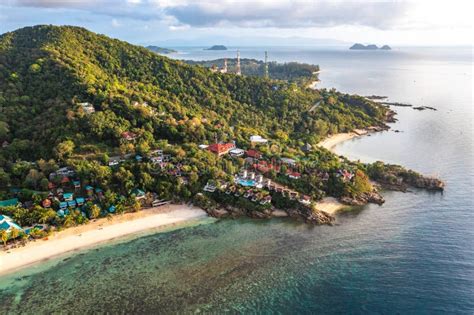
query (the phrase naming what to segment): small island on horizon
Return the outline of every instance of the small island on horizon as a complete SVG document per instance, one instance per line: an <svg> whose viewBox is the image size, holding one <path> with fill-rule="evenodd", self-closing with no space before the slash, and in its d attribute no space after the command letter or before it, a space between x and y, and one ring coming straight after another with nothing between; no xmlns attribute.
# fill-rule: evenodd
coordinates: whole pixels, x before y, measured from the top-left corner
<svg viewBox="0 0 474 315"><path fill-rule="evenodd" d="M203 49L206 50L227 50L227 47L223 45L214 45L209 48Z"/></svg>
<svg viewBox="0 0 474 315"><path fill-rule="evenodd" d="M391 50L391 47L388 45L383 45L383 46L379 48L377 45L373 44L364 45L359 43L357 43L355 44L348 49L355 50Z"/></svg>

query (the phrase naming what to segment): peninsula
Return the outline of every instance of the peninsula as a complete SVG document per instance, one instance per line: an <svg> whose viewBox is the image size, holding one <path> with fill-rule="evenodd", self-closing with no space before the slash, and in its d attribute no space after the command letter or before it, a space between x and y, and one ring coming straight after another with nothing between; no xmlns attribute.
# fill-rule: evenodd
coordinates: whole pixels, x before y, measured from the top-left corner
<svg viewBox="0 0 474 315"><path fill-rule="evenodd" d="M191 65L156 54L148 49L94 33L80 27L39 25L0 35L0 96L0 105L4 109L0 115L0 233L5 249L33 239L45 239L55 231L87 224L96 220L178 204L191 203L215 217L247 215L258 219L284 215L313 224L331 224L335 219L333 213L341 204L359 205L371 202L382 204L383 199L374 180L389 188L402 190L409 186L437 190L443 190L443 183L398 166L381 163L365 164L341 158L318 143L332 135L386 130L395 113L387 107L361 96L345 94L334 90L316 89L288 80L215 72L199 65Z"/></svg>
<svg viewBox="0 0 474 315"><path fill-rule="evenodd" d="M150 46L146 46L146 48L156 53L163 54L165 54L176 53L177 51L173 49L160 47L151 45Z"/></svg>

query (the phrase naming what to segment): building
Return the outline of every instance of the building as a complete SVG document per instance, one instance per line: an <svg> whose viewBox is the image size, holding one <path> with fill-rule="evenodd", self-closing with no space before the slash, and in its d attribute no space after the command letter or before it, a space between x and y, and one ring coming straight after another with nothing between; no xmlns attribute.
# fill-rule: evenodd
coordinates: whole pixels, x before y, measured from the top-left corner
<svg viewBox="0 0 474 315"><path fill-rule="evenodd" d="M255 143L263 144L268 142L268 140L258 135L252 135L250 138L250 142Z"/></svg>
<svg viewBox="0 0 474 315"><path fill-rule="evenodd" d="M229 154L234 157L239 157L244 155L245 151L241 149L237 148L231 150L230 149Z"/></svg>
<svg viewBox="0 0 474 315"><path fill-rule="evenodd" d="M308 143L304 143L306 144L302 146L301 149L304 152L308 152L312 151L312 146Z"/></svg>
<svg viewBox="0 0 474 315"><path fill-rule="evenodd" d="M137 134L134 133L129 131L126 131L121 134L122 138L128 141L132 141L136 139L137 138Z"/></svg>
<svg viewBox="0 0 474 315"><path fill-rule="evenodd" d="M221 156L226 154L229 153L230 150L235 149L235 144L233 143L214 143L216 144L209 145L209 147L207 149L218 156Z"/></svg>
<svg viewBox="0 0 474 315"><path fill-rule="evenodd" d="M93 105L87 102L82 102L84 103L78 103L78 104L83 110L86 114L91 114L95 112L95 109Z"/></svg>
<svg viewBox="0 0 474 315"><path fill-rule="evenodd" d="M249 157L256 159L260 159L262 155L259 151L252 149L250 149L246 151L246 156Z"/></svg>
<svg viewBox="0 0 474 315"><path fill-rule="evenodd" d="M16 229L20 231L22 231L22 228L9 217L5 215L1 215L0 213L0 231L5 231L8 233L10 233L12 229Z"/></svg>
<svg viewBox="0 0 474 315"><path fill-rule="evenodd" d="M288 175L289 178L294 179L299 179L301 176L301 174L297 172L290 172Z"/></svg>

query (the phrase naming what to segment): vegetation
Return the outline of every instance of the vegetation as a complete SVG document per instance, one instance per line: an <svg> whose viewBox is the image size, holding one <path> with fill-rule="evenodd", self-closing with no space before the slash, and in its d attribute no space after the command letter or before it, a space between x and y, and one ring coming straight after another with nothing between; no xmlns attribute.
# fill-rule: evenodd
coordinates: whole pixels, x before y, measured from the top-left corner
<svg viewBox="0 0 474 315"><path fill-rule="evenodd" d="M169 59L142 48L76 27L35 26L0 35L0 143L4 143L0 151L0 198L18 197L22 202L32 202L27 208L17 207L3 208L1 212L11 216L22 225L41 223L70 226L107 214L107 210L113 204L119 213L129 209L140 210L132 192L136 188L155 193L159 199L194 200L208 179L227 179L246 163L242 158L218 158L208 151L199 149L197 144L234 140L239 147L252 148L249 136L257 134L272 140L269 144L258 148L267 159L294 158L307 170L300 180L286 183L294 188L318 198L325 194L341 195L348 184L333 174L347 163L327 151L319 148L305 153L299 149L305 142L314 145L329 134L383 124L388 109L362 97L344 94L331 90L312 90L287 81L315 70L308 65L269 65L271 77L279 80L253 76L213 73L208 69ZM70 209L64 217L59 217L52 209L41 207L41 200L48 195L51 186L73 188L61 182L64 178L53 174L64 165L75 171L73 178L81 182L80 194L85 195L84 185L103 188L105 196L84 205L81 210ZM170 157L170 164L159 168L151 160L151 151L158 148ZM315 171L330 173L329 179L324 181L316 175ZM118 156L124 160L118 165L109 165L110 160ZM350 193L368 188L363 184L355 184ZM284 182L285 176L272 174Z"/></svg>

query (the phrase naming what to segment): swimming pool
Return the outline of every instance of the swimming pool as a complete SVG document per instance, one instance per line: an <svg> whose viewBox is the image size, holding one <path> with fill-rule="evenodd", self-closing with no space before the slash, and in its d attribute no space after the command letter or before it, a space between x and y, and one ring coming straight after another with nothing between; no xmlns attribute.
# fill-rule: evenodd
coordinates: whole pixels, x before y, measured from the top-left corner
<svg viewBox="0 0 474 315"><path fill-rule="evenodd" d="M251 187L255 186L255 180L249 180L239 179L238 182L241 185L247 187Z"/></svg>

